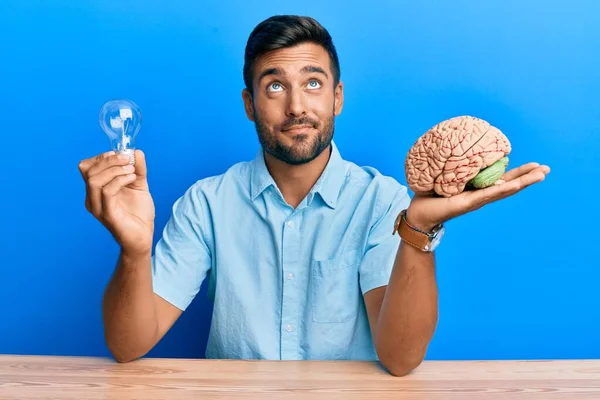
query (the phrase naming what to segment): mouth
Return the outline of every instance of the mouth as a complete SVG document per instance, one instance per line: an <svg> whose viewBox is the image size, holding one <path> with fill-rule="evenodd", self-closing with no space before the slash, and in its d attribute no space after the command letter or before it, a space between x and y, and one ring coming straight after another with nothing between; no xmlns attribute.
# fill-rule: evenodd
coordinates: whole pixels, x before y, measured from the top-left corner
<svg viewBox="0 0 600 400"><path fill-rule="evenodd" d="M304 133L309 131L309 130L313 129L313 127L308 125L296 125L286 129L282 129L282 132L298 134L296 133Z"/></svg>

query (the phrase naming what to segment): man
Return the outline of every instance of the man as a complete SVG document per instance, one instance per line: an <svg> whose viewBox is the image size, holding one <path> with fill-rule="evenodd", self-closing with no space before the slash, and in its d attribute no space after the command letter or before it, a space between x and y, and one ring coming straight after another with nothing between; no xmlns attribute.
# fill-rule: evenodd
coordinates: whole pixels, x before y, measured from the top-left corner
<svg viewBox="0 0 600 400"><path fill-rule="evenodd" d="M450 219L507 196L543 179L550 169L530 163L505 174L506 184L449 198L417 197L410 199L405 186L369 167L360 167L342 159L333 139L335 117L342 112L344 96L337 53L328 32L314 19L294 16L275 16L259 24L249 36L245 54L243 100L248 118L255 123L262 150L253 161L236 164L223 174L197 181L175 203L172 215L152 256L154 208L146 177L146 165L143 152L136 150L135 167L127 165L130 159L110 152L82 161L79 167L87 185L86 208L108 228L122 248L117 267L106 289L103 305L106 342L115 359L123 363L144 356L166 333L196 295L205 277L210 276L210 293L215 305L206 356L210 358L277 359L346 359L379 360L392 375L403 376L421 364L436 326L438 315L434 254L422 246L412 245L393 233L396 219L400 215L402 237L429 232Z"/></svg>

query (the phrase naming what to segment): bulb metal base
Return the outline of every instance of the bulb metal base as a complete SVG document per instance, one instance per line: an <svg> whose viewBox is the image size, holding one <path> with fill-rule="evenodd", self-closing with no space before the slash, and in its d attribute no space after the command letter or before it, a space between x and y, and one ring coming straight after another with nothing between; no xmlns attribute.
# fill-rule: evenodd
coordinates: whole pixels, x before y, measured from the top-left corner
<svg viewBox="0 0 600 400"><path fill-rule="evenodd" d="M135 150L133 149L127 149L117 152L120 154L125 154L129 155L130 159L129 165L134 165L135 163Z"/></svg>

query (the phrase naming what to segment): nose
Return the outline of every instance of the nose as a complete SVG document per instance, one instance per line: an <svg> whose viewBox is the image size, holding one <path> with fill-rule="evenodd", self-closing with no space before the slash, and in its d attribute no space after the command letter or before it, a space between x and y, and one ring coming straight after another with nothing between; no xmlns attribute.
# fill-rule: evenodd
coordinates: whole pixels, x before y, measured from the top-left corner
<svg viewBox="0 0 600 400"><path fill-rule="evenodd" d="M289 117L300 117L306 115L306 109L305 100L302 91L297 89L295 90L290 90L289 93L286 115Z"/></svg>

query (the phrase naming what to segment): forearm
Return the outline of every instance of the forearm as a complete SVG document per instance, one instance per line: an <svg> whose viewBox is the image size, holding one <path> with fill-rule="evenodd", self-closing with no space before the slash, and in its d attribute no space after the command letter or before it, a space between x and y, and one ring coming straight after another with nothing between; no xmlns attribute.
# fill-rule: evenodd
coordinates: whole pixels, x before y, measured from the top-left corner
<svg viewBox="0 0 600 400"><path fill-rule="evenodd" d="M115 271L106 289L103 301L103 314L105 337L107 345L117 361L124 362L132 360L142 356L155 344L158 332L158 320L152 285L151 262L151 252L142 255L130 256L122 252Z"/></svg>
<svg viewBox="0 0 600 400"><path fill-rule="evenodd" d="M438 296L435 275L435 260L433 254L420 251L401 241L390 279L381 306L375 332L375 344L381 363L395 375L403 375L409 372L420 364L424 357L429 343L433 336L438 318Z"/></svg>

